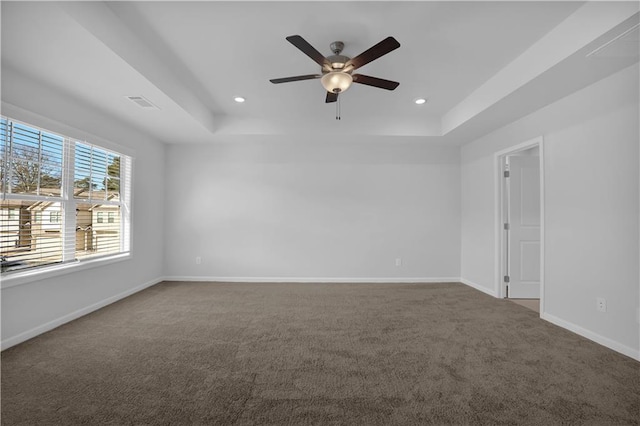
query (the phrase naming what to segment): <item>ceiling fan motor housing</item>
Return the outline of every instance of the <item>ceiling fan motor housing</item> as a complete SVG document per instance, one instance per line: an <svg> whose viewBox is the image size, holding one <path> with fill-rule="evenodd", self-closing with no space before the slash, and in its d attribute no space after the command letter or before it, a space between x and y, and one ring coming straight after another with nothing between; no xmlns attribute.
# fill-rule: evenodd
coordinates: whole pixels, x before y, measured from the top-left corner
<svg viewBox="0 0 640 426"><path fill-rule="evenodd" d="M335 54L326 58L331 65L331 70L323 69L323 74L328 72L335 71L342 71L345 65L350 58L340 54L344 48L344 43L340 41L335 41L330 44L330 49Z"/></svg>
<svg viewBox="0 0 640 426"><path fill-rule="evenodd" d="M331 69L327 69L323 67L323 73L334 71L339 71L350 72L350 70L344 70L345 65L350 58L346 56L340 55L334 55L326 57L331 65Z"/></svg>

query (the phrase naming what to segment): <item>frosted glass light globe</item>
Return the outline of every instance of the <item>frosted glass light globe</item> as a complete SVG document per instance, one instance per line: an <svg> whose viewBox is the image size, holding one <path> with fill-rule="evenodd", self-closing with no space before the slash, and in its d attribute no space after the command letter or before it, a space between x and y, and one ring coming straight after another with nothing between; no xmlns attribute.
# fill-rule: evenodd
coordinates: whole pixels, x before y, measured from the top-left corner
<svg viewBox="0 0 640 426"><path fill-rule="evenodd" d="M322 86L329 92L334 93L341 93L347 90L350 86L353 80L352 76L350 74L343 72L330 72L323 75L321 79Z"/></svg>

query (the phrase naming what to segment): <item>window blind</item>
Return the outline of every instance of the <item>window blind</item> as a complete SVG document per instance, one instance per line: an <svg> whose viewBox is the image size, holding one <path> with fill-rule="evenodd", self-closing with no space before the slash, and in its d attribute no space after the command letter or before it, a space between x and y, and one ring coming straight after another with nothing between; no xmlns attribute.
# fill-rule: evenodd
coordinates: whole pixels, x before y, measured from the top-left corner
<svg viewBox="0 0 640 426"><path fill-rule="evenodd" d="M1 181L2 201L0 207L0 253L3 273L53 265L63 262L76 261L127 252L129 248L129 209L123 204L131 198L122 194L128 192L131 172L131 161L129 157L83 141L78 141L3 117L0 120Z"/></svg>

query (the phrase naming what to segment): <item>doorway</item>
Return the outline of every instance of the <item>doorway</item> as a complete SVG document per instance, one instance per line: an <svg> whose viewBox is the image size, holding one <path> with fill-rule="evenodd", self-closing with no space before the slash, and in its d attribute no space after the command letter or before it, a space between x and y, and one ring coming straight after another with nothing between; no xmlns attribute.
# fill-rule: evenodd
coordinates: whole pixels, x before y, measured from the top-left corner
<svg viewBox="0 0 640 426"><path fill-rule="evenodd" d="M544 268L543 219L543 145L540 137L495 154L496 170L496 239L497 243L496 258L496 270L497 274L496 293L501 298L529 300L534 304L539 300L539 311L542 313Z"/></svg>

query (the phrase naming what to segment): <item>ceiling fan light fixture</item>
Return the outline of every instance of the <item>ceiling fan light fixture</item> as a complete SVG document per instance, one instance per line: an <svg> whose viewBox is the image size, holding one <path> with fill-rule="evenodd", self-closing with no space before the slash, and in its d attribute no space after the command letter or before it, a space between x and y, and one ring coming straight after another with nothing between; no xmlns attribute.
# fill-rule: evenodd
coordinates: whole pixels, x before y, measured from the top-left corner
<svg viewBox="0 0 640 426"><path fill-rule="evenodd" d="M321 79L321 82L326 91L332 93L341 93L347 90L350 86L353 81L352 76L345 72L335 71L324 74Z"/></svg>

